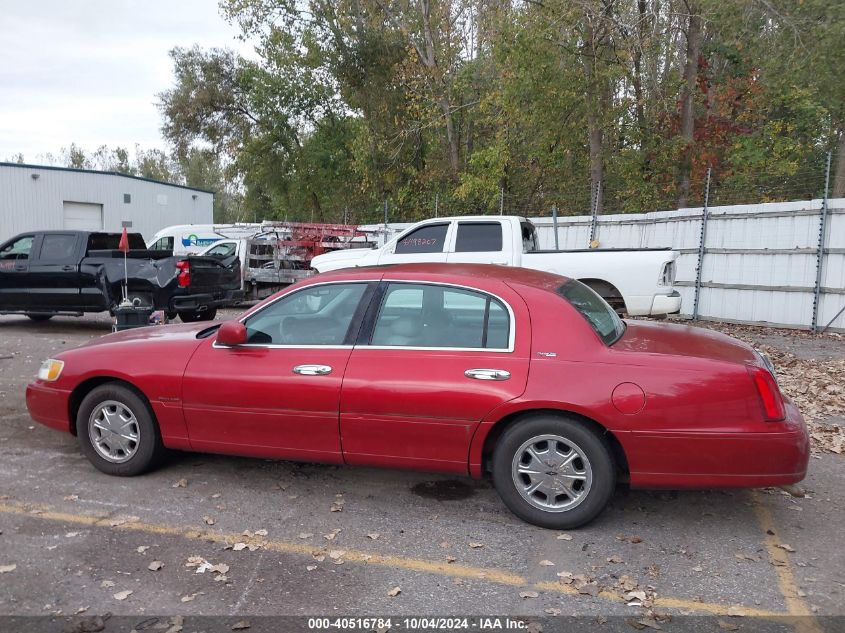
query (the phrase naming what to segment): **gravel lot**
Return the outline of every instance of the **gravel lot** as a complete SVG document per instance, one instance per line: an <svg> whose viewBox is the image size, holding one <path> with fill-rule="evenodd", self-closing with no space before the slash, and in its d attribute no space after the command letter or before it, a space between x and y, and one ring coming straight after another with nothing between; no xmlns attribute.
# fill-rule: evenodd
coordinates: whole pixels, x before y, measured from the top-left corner
<svg viewBox="0 0 845 633"><path fill-rule="evenodd" d="M778 490L689 492L618 490L611 507L592 525L565 535L523 524L505 509L488 482L409 472L340 467L180 453L155 473L132 479L111 478L96 472L80 454L74 438L32 423L25 409L24 389L45 357L110 331L106 315L37 323L19 317L0 317L0 615L126 615L133 625L151 615L219 615L227 630L240 621L262 631L259 615L502 614L533 616L578 615L628 630L645 627L681 630L685 614L709 616L706 630L753 630L762 622L777 630L843 630L845 611L845 555L840 537L845 508L841 455L834 454L843 418L840 370L845 359L844 339L735 326L724 329L767 348L781 367L784 388L811 411L820 433L802 498ZM77 630L99 630L97 620L76 620ZM803 616L795 621L778 620L779 615ZM552 631L553 619L541 624Z"/></svg>

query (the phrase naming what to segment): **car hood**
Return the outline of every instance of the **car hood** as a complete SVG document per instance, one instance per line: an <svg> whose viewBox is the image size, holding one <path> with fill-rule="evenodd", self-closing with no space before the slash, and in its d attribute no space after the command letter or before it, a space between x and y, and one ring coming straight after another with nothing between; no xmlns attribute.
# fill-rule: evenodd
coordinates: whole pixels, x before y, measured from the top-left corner
<svg viewBox="0 0 845 633"><path fill-rule="evenodd" d="M373 252L373 249L359 248L351 248L349 249L343 249L326 253L315 257L311 261L311 266L319 270L321 266L326 265L335 266L342 262L353 262L364 258L369 254Z"/></svg>
<svg viewBox="0 0 845 633"><path fill-rule="evenodd" d="M628 320L625 333L611 348L617 351L705 358L713 360L749 364L760 364L760 358L753 347L741 341L721 333L701 327L633 320Z"/></svg>
<svg viewBox="0 0 845 633"><path fill-rule="evenodd" d="M221 323L206 322L143 327L130 329L96 338L80 346L82 348L118 344L129 344L148 341L165 342L175 342L192 340L198 343L197 334L201 331L213 327L219 326Z"/></svg>

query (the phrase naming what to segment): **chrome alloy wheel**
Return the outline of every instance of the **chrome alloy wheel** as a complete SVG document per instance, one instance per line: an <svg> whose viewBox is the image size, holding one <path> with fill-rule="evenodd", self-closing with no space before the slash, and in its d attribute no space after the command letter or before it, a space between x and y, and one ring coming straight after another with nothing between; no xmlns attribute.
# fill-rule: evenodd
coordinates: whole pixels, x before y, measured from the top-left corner
<svg viewBox="0 0 845 633"><path fill-rule="evenodd" d="M89 437L92 445L100 456L112 463L123 463L132 458L138 449L140 437L140 429L135 414L123 403L112 400L107 400L96 406L89 417L88 426Z"/></svg>
<svg viewBox="0 0 845 633"><path fill-rule="evenodd" d="M514 455L511 472L514 485L521 496L531 505L546 512L563 512L573 509L586 499L592 484L592 468L585 452L575 443L561 436L549 434L533 437L522 444Z"/></svg>

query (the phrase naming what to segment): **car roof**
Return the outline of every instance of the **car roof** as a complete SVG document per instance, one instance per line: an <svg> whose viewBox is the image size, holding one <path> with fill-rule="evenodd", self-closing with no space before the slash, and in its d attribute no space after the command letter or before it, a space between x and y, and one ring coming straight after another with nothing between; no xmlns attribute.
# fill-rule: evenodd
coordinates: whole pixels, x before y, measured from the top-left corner
<svg viewBox="0 0 845 633"><path fill-rule="evenodd" d="M452 263L410 263L406 264L392 264L339 270L320 274L317 279L331 277L335 279L356 279L359 275L371 278L373 273L382 273L386 275L393 273L420 275L420 280L464 282L474 279L494 280L510 284L528 286L551 290L558 288L569 279L568 277L531 269L488 264Z"/></svg>

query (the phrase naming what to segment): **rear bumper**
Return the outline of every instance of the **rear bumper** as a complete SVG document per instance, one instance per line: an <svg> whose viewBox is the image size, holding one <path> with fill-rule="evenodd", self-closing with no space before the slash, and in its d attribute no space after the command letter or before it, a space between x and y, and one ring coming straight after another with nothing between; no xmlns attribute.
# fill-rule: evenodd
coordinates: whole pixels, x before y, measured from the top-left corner
<svg viewBox="0 0 845 633"><path fill-rule="evenodd" d="M56 389L38 381L28 384L26 391L26 402L29 413L33 420L51 428L70 433L71 427L69 416L69 402L70 392Z"/></svg>
<svg viewBox="0 0 845 633"><path fill-rule="evenodd" d="M654 315L673 314L680 312L681 304L681 297L678 291L674 291L668 295L659 295L655 296L652 305L650 314Z"/></svg>
<svg viewBox="0 0 845 633"><path fill-rule="evenodd" d="M632 432L624 441L626 454L630 464L631 487L712 488L759 487L794 484L805 478L809 457L809 436L803 419L794 404L787 402L787 419L759 432Z"/></svg>
<svg viewBox="0 0 845 633"><path fill-rule="evenodd" d="M242 290L230 290L219 293L213 293L195 294L180 296L175 296L171 298L168 309L173 312L228 306L243 300L244 294Z"/></svg>

